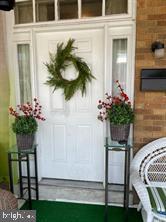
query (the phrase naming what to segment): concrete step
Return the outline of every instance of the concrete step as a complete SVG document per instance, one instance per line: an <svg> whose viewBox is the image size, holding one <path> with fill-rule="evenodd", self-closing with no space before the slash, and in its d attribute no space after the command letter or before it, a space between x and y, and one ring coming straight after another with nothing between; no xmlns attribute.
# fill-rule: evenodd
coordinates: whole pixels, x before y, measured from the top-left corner
<svg viewBox="0 0 166 222"><path fill-rule="evenodd" d="M104 188L102 183L89 182L83 181L74 181L64 180L46 179L42 179L39 183L39 195L40 199L47 200L60 200L78 202L95 203L104 204L105 193ZM123 186L121 185L109 185L109 192L108 199L111 204L115 204L122 205L123 203ZM129 204L132 205L133 203L133 197L132 192L130 192L129 197ZM24 183L25 187L27 185L25 179ZM19 193L18 185L17 187L17 191L15 192ZM32 196L35 197L34 195L34 191L32 191ZM32 184L34 187L34 182L32 179Z"/></svg>

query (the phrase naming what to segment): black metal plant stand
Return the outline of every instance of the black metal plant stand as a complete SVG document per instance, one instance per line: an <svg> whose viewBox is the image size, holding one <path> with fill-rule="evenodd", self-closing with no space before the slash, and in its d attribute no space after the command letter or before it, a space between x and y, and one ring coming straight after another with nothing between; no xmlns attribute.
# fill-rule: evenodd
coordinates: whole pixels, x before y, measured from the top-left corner
<svg viewBox="0 0 166 222"><path fill-rule="evenodd" d="M109 162L109 152L118 151L123 152L121 151L125 152L125 162L124 183L124 195L123 206L125 210L125 218L127 218L128 214L129 199L129 195L130 189L129 191L130 183L130 156L131 146L126 142L120 144L120 143L112 141L107 137L106 136L105 143L105 210L104 221L107 222L108 220L108 194L109 190L108 189L108 176L109 172L108 168Z"/></svg>
<svg viewBox="0 0 166 222"><path fill-rule="evenodd" d="M26 199L24 198L26 191L28 194L28 199L29 209L32 209L32 197L31 190L34 190L35 192L36 200L40 199L39 198L39 192L38 179L37 160L37 145L35 145L31 148L33 149L14 151L9 151L8 154L8 162L9 170L10 186L10 190L13 194L14 192L13 177L12 162L18 162L19 177L20 195L19 199ZM35 187L32 187L31 181L32 177L31 178L30 171L30 155L33 155L34 157L35 175L33 178L34 180L35 178ZM23 176L22 173L22 163L24 162L26 163L27 175L28 176ZM27 180L27 187L24 187L23 184L23 179L26 178ZM15 148L16 150L16 147Z"/></svg>

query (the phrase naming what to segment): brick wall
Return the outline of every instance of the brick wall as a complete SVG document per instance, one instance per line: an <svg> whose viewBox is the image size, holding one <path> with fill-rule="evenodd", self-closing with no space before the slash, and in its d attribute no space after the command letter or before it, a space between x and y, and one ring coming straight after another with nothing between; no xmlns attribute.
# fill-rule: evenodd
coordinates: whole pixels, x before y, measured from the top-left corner
<svg viewBox="0 0 166 222"><path fill-rule="evenodd" d="M140 92L140 72L142 68L158 68L162 67L166 68L166 56L162 59L155 59L151 51L151 45L153 41L159 40L165 43L166 47L166 0L137 0L137 18L136 23L137 27L136 42L136 53L135 88L135 111L136 115L134 127L134 142L135 152L139 149L145 144L153 140L161 137L166 136L166 92Z"/></svg>

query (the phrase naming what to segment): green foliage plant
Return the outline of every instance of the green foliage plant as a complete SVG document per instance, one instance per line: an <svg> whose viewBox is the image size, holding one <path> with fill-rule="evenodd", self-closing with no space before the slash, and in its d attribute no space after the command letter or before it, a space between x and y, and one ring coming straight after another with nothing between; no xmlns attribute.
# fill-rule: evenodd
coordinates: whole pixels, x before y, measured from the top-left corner
<svg viewBox="0 0 166 222"><path fill-rule="evenodd" d="M35 97L34 100L35 104L33 109L32 105L28 102L25 104L19 105L17 106L18 110L19 111L14 110L11 106L9 109L9 113L16 118L13 124L12 125L12 129L14 133L23 135L28 134L33 134L37 131L38 127L38 125L37 120L41 120L43 121L46 119L42 116L41 109L42 108L40 105L37 99Z"/></svg>
<svg viewBox="0 0 166 222"><path fill-rule="evenodd" d="M103 101L99 100L98 109L100 109L100 114L99 112L98 119L102 121L103 121L108 119L112 125L121 125L133 123L134 119L134 114L131 104L127 95L122 88L118 80L116 82L119 89L120 94L117 96L112 97L110 94L109 96L107 92L105 101Z"/></svg>
<svg viewBox="0 0 166 222"><path fill-rule="evenodd" d="M12 129L14 133L19 134L33 134L37 131L38 125L36 119L31 116L28 117L24 116L19 116L19 117L15 119L15 121L12 125Z"/></svg>

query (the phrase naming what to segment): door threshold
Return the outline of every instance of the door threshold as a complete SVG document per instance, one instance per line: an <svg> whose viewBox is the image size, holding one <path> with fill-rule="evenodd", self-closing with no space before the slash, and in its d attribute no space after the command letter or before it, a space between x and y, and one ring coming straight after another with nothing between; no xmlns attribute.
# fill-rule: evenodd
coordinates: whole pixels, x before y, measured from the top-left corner
<svg viewBox="0 0 166 222"><path fill-rule="evenodd" d="M104 187L102 182L83 181L73 180L58 179L46 178L42 178L42 179L39 183L42 187L42 185L53 186L68 188L88 189L97 190L104 190ZM109 185L109 189L110 191L114 191L116 192L123 191L123 185L119 184L111 184Z"/></svg>

